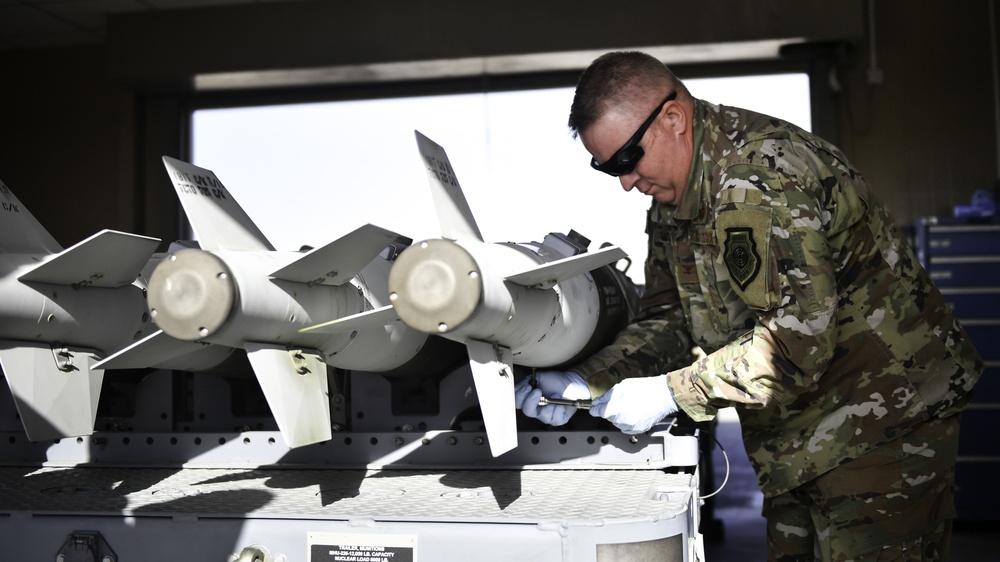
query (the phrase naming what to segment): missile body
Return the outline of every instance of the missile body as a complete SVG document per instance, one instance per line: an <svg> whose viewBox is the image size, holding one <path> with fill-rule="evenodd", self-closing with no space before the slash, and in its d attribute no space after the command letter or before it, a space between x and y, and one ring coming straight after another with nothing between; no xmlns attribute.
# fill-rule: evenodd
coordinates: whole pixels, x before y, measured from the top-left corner
<svg viewBox="0 0 1000 562"><path fill-rule="evenodd" d="M116 288L63 285L41 282L23 281L19 278L37 266L36 256L23 254L0 255L0 319L0 339L64 344L100 350L115 350L146 335L152 330L141 285L137 282Z"/></svg>
<svg viewBox="0 0 1000 562"><path fill-rule="evenodd" d="M31 214L6 185L0 182L0 201L4 212L0 214L0 364L28 437L34 441L92 434L104 373L94 365L101 355L123 347L153 331L146 308L140 275L159 243L157 239L106 230L64 250Z"/></svg>
<svg viewBox="0 0 1000 562"><path fill-rule="evenodd" d="M93 367L105 350L114 350L130 344L152 330L141 287L136 283L117 288L86 287L82 288L44 283L25 283L16 278L29 264L4 255L0 260L0 270L14 272L0 278L0 361L27 436L32 442L93 434L99 399L104 380L104 370ZM15 260L22 262L20 266L9 269Z"/></svg>
<svg viewBox="0 0 1000 562"><path fill-rule="evenodd" d="M404 251L393 266L389 279L390 302L402 321L415 329L438 334L466 345L492 452L496 457L517 446L512 364L534 367L559 368L584 357L610 342L616 333L627 325L637 308L638 292L628 289L628 278L609 264L625 256L617 249L554 259L553 249L546 245L486 244L478 241L438 239L421 242Z"/></svg>
<svg viewBox="0 0 1000 562"><path fill-rule="evenodd" d="M438 339L411 328L392 317L358 327L346 323L319 333L300 330L321 320L367 314L388 307L387 277L398 246L405 245L398 234L368 224L324 246L304 252L277 252L212 171L164 156L164 163L200 246L173 251L152 271L148 299L150 316L165 335L181 340L245 350L281 433L289 446L296 447L330 439L332 431L326 367L403 375L423 372L431 353L443 364L462 350L457 345L443 350ZM145 340L110 360L131 362L149 353Z"/></svg>
<svg viewBox="0 0 1000 562"><path fill-rule="evenodd" d="M300 333L301 329L323 319L353 315L388 304L386 284L390 262L376 258L350 281L338 286L304 283L270 277L278 268L302 256L297 253L183 249L164 260L154 271L149 283L149 309L154 321L167 334L186 341L199 341L239 348L246 342L263 342L319 351L330 365L344 369L386 372L404 368L425 344L428 336L398 323L373 329L328 333L310 332Z"/></svg>
<svg viewBox="0 0 1000 562"><path fill-rule="evenodd" d="M594 282L613 275L611 266L627 256L621 249L613 246L587 253L585 243L575 248L571 237L550 236L541 245L492 244L485 243L445 150L417 131L417 146L424 162L441 229L442 239L423 242L405 250L391 270L389 282L390 299L400 318L411 327L429 332L433 329L447 338L465 342L493 456L498 456L517 446L512 363L535 367L557 367L592 352L628 323L630 309L614 305L616 300L626 301L624 293L614 294L623 285ZM603 267L606 276L595 275Z"/></svg>
<svg viewBox="0 0 1000 562"><path fill-rule="evenodd" d="M617 270L610 266L600 266L604 271L574 275L547 288L523 285L509 280L516 274L566 257L544 243L510 244L480 244L439 239L421 242L404 251L392 268L389 280L390 300L403 322L416 329L464 342L469 339L498 343L511 349L514 363L531 367L556 367L571 362L606 342L607 326L613 326L613 332L625 326L630 315L627 284L616 277Z"/></svg>
<svg viewBox="0 0 1000 562"><path fill-rule="evenodd" d="M414 330L437 335L465 344L492 453L496 457L517 446L513 365L557 368L597 350L630 321L638 296L624 275L612 266L627 255L614 245L588 253L589 241L576 236L548 235L542 244L485 243L444 148L416 131L418 149L424 162L441 230L441 238L423 241L404 250L390 269L388 288L391 305L378 314L358 315L312 326L306 330L342 329L342 325L363 326L366 318L398 318Z"/></svg>

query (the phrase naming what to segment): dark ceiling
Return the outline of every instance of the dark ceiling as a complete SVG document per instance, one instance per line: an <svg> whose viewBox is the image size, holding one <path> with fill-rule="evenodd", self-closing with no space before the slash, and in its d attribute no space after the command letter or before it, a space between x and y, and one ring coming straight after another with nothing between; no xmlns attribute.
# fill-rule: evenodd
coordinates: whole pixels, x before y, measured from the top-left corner
<svg viewBox="0 0 1000 562"><path fill-rule="evenodd" d="M111 15L129 13L182 9L192 9L228 5L293 1L297 0L0 0L0 51L101 43L105 38L107 17Z"/></svg>

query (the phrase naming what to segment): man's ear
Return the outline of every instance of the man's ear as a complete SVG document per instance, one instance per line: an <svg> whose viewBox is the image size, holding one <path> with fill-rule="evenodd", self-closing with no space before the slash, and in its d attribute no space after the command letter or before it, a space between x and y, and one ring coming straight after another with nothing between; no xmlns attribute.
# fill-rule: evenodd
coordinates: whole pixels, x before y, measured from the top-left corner
<svg viewBox="0 0 1000 562"><path fill-rule="evenodd" d="M671 100L661 110L663 119L661 119L666 131L672 134L684 134L689 129L690 119L689 113L684 105L677 100Z"/></svg>

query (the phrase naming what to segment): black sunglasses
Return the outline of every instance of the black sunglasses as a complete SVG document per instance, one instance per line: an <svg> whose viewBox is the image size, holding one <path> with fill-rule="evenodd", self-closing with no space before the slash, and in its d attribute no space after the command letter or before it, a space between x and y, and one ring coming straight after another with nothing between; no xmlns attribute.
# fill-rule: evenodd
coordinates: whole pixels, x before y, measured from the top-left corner
<svg viewBox="0 0 1000 562"><path fill-rule="evenodd" d="M591 167L595 169L615 177L631 173L635 168L638 162L644 154L644 150L637 144L642 138L649 127L658 115L666 103L676 98L676 90L666 97L622 147L609 159L602 164L597 162L593 157L591 161Z"/></svg>

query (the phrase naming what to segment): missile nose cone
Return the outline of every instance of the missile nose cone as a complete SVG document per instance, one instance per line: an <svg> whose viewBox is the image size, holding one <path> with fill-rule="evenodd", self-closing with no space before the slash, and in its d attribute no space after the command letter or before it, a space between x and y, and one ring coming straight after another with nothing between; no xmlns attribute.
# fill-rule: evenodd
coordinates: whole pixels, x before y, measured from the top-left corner
<svg viewBox="0 0 1000 562"><path fill-rule="evenodd" d="M481 273L477 264L465 249L453 242L446 240L429 240L407 248L396 260L390 271L388 281L389 298L400 319L411 328L427 333L445 333L455 329L472 316L480 302L483 292Z"/></svg>
<svg viewBox="0 0 1000 562"><path fill-rule="evenodd" d="M197 341L210 336L224 325L236 303L237 287L230 271L220 259L211 253L195 249L185 249L177 252L161 262L151 276L148 288L148 303L151 315L159 328L172 337L187 341Z"/></svg>

